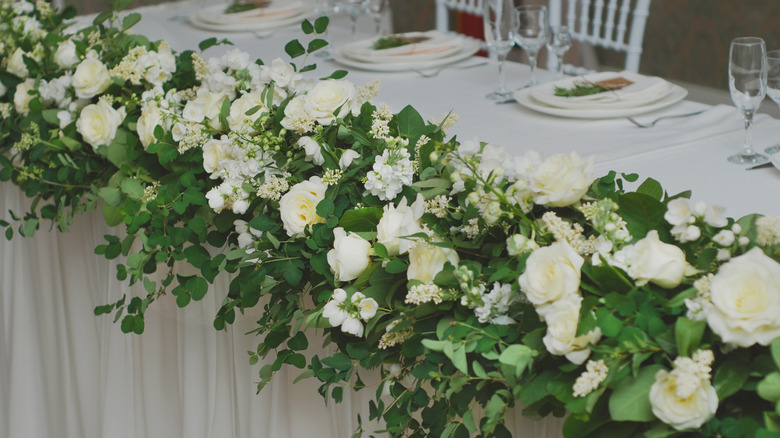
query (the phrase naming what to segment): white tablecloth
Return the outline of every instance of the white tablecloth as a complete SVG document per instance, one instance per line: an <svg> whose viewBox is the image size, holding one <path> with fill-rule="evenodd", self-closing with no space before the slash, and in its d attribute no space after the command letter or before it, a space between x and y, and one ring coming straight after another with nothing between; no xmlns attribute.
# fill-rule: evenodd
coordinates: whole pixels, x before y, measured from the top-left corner
<svg viewBox="0 0 780 438"><path fill-rule="evenodd" d="M325 405L316 391L317 382L308 380L292 385L297 370L281 371L259 396L255 394L258 366L249 366L247 351L255 348L258 340L245 334L257 319L251 315L241 316L227 332L215 332L210 323L227 289L227 278L220 278L204 300L179 310L170 297L164 298L148 312L144 336L124 335L109 316L94 317L93 307L115 301L123 294L142 293L115 279L115 264L92 253L108 231L98 212L78 218L68 234L41 229L35 237L0 242L0 437L132 438L267 437L348 437L355 429L357 412L367 421L367 401L373 390L352 395L347 390L344 403ZM780 214L776 188L780 186L780 172L772 168L750 171L726 162L726 156L740 150L744 125L733 106L710 107L688 101L639 119L651 119L660 114L707 110L699 116L664 121L651 129L640 129L624 120L570 120L538 114L514 104L497 105L483 98L496 84L497 66L492 62L485 66L461 70L445 70L432 79L413 73L351 72L349 77L358 85L379 78L383 86L375 102L387 102L395 112L410 103L426 118L436 118L451 111L461 118L449 134L506 145L514 154L533 149L546 153L575 150L584 155L595 155L599 175L611 169L657 178L671 194L692 188L694 199L726 206L729 214L736 217L753 212ZM176 11L167 5L141 8L144 18L135 31L155 39L167 39L176 50L195 49L197 42L213 35L167 19ZM281 47L290 39L301 36L288 29L263 39L247 34L224 35L241 48L267 61L285 56ZM531 422L516 415L507 424L517 437L557 437L559 421ZM22 213L28 203L14 185L0 184L0 218L9 219L8 209ZM780 138L780 121L758 116L753 137L759 150ZM510 87L527 82L528 66L511 63L507 69ZM320 60L316 77L324 76L341 66ZM346 29L334 28L332 34L335 43L347 41ZM214 56L226 48L215 48L205 54Z"/></svg>

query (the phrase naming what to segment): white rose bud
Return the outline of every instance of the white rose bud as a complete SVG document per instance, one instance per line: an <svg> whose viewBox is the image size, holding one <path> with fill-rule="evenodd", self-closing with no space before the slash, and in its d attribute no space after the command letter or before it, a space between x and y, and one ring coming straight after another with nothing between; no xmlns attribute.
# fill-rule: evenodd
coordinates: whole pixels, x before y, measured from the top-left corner
<svg viewBox="0 0 780 438"><path fill-rule="evenodd" d="M562 207L571 205L580 200L590 187L593 181L594 167L593 158L582 159L575 151L567 154L556 154L552 155L535 167L531 173L529 180L529 188L534 194L534 199L537 204L553 207Z"/></svg>
<svg viewBox="0 0 780 438"><path fill-rule="evenodd" d="M349 112L350 108L349 103L357 97L357 92L354 84L346 80L340 80L328 79L317 83L311 91L305 96L304 105L305 111L320 124L328 126L338 117L343 117Z"/></svg>
<svg viewBox="0 0 780 438"><path fill-rule="evenodd" d="M30 93L30 91L34 91L35 80L31 79L26 79L26 80L18 84L14 96L14 106L17 112L22 115L26 115L30 113L29 104L35 95Z"/></svg>
<svg viewBox="0 0 780 438"><path fill-rule="evenodd" d="M426 284L431 284L437 274L443 270L446 263L448 262L454 266L457 266L459 259L457 252L453 249L432 245L426 242L419 242L409 250L409 260L410 264L407 270L407 279L412 280L417 280Z"/></svg>
<svg viewBox="0 0 780 438"><path fill-rule="evenodd" d="M333 230L334 236L334 248L327 253L327 260L332 272L333 272L337 281L350 281L355 279L366 270L370 263L369 253L371 250L371 243L355 234L348 234L343 228L339 227Z"/></svg>
<svg viewBox="0 0 780 438"><path fill-rule="evenodd" d="M9 59L6 70L10 73L15 75L18 77L23 79L29 77L29 72L23 60L23 56L26 55L25 51L18 47Z"/></svg>
<svg viewBox="0 0 780 438"><path fill-rule="evenodd" d="M553 355L564 355L573 363L581 364L590 356L588 345L597 343L601 336L600 328L580 336L576 336L579 319L582 297L578 294L570 294L553 303L544 305L536 309L541 319L547 323L547 331L543 339L546 348Z"/></svg>
<svg viewBox="0 0 780 438"><path fill-rule="evenodd" d="M304 149L306 155L304 160L312 162L317 165L321 166L324 162L324 158L322 154L322 149L319 143L318 143L312 138L308 136L303 136L298 139L297 145Z"/></svg>
<svg viewBox="0 0 780 438"><path fill-rule="evenodd" d="M77 54L75 43L69 39L59 44L54 56L55 63L62 69L70 69L77 65L80 61Z"/></svg>
<svg viewBox="0 0 780 438"><path fill-rule="evenodd" d="M651 282L669 290L679 285L683 278L686 265L684 252L676 246L661 242L656 230L652 230L641 240L634 245L630 253L630 266L627 273L640 285Z"/></svg>
<svg viewBox="0 0 780 438"><path fill-rule="evenodd" d="M316 214L316 208L318 204L324 197L327 187L322 183L321 178L315 176L306 181L294 185L280 200L280 208L281 218L285 229L290 237L303 233L306 227L318 223L324 222L324 219Z"/></svg>
<svg viewBox="0 0 780 438"><path fill-rule="evenodd" d="M232 158L225 150L223 146L223 141L230 141L225 138L221 140L213 139L208 140L203 146L203 166L206 171L213 174L219 167L220 160Z"/></svg>
<svg viewBox="0 0 780 438"><path fill-rule="evenodd" d="M424 198L419 194L412 206L407 206L407 200L404 196L396 208L392 203L385 205L383 215L377 226L377 242L383 244L386 248L389 256L394 256L405 253L414 245L414 241L401 237L412 235L423 231L420 223L420 219L424 212Z"/></svg>
<svg viewBox="0 0 780 438"><path fill-rule="evenodd" d="M149 104L144 107L138 120L136 127L139 138L144 148L157 141L154 135L155 128L162 124L162 114L158 106L154 104Z"/></svg>
<svg viewBox="0 0 780 438"><path fill-rule="evenodd" d="M91 104L82 109L80 116L76 123L77 130L82 136L86 142L96 148L102 145L108 145L113 141L118 129L125 117L125 108L115 109L109 104L102 99L96 104Z"/></svg>
<svg viewBox="0 0 780 438"><path fill-rule="evenodd" d="M90 52L90 55L77 66L72 78L72 85L78 98L88 99L105 92L111 83L111 78L107 67L99 60L94 52Z"/></svg>
<svg viewBox="0 0 780 438"><path fill-rule="evenodd" d="M581 268L585 261L567 242L558 242L536 250L527 258L525 270L518 280L521 291L525 293L529 301L536 306L539 306L557 301L569 295L578 294L581 277Z"/></svg>
<svg viewBox="0 0 780 438"><path fill-rule="evenodd" d="M243 95L234 101L231 105L230 112L227 118L228 125L232 131L247 131L250 133L255 133L254 124L262 115L267 114L268 111L260 93L256 92L251 92ZM250 110L259 106L260 108L251 115L245 114Z"/></svg>

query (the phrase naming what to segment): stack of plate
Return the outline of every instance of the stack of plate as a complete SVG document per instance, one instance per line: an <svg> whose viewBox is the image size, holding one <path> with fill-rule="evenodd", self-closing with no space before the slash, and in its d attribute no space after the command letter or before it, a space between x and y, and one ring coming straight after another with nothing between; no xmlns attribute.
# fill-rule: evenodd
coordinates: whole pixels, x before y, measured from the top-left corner
<svg viewBox="0 0 780 438"><path fill-rule="evenodd" d="M660 109L678 102L685 98L687 91L681 87L670 83L661 78L646 76L626 71L621 72L603 72L564 79L517 91L513 96L520 104L536 111L557 116L577 118L602 118L627 117ZM620 77L625 78L633 83L619 89L585 96L565 97L555 95L555 88L571 88L579 83L593 83L613 79Z"/></svg>
<svg viewBox="0 0 780 438"><path fill-rule="evenodd" d="M311 4L301 1L272 0L266 6L236 13L224 13L231 3L223 3L211 6L198 10L189 17L192 24L196 27L207 30L221 32L250 32L271 30L301 22L312 10Z"/></svg>
<svg viewBox="0 0 780 438"><path fill-rule="evenodd" d="M412 32L395 35L417 42L413 42L402 46L377 50L373 48L377 38L359 41L345 45L334 56L335 60L346 66L365 70L386 72L395 71L407 71L437 67L460 61L470 57L480 49L478 42L460 36L446 34L436 31L426 32Z"/></svg>

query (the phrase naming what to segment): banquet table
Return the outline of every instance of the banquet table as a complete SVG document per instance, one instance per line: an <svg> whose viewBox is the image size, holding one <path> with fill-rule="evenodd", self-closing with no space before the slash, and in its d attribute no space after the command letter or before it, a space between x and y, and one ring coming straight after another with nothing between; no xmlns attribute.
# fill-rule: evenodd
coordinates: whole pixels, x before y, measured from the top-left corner
<svg viewBox="0 0 780 438"><path fill-rule="evenodd" d="M1 437L168 437L347 437L355 431L359 412L365 426L372 389L345 396L343 403L325 403L316 390L318 384L310 379L292 384L298 370L282 370L258 396L256 392L258 365L250 366L247 351L256 349L258 338L248 334L259 315L245 313L226 331L216 332L210 323L226 292L229 279L219 276L205 299L179 310L171 297L165 297L146 313L146 332L140 336L123 334L111 316L94 316L93 307L144 291L115 280L116 264L92 253L109 231L98 211L77 218L69 231L63 234L44 226L32 237L0 242L0 433ZM749 213L780 214L774 184L780 185L780 171L773 168L746 171L743 166L728 163L725 157L740 150L744 134L741 116L732 105L709 106L688 100L636 118L649 121L661 115L703 111L700 115L663 121L651 129L641 129L623 119L586 120L561 118L537 113L515 103L495 104L484 97L497 83L497 63L490 59L483 65L466 69L443 69L438 75L426 78L415 72L350 71L347 77L359 86L377 78L382 85L374 103L385 102L396 112L411 104L428 120L453 112L460 120L447 132L462 141L476 139L505 146L513 155L535 150L543 154L573 151L594 157L597 176L613 170L657 179L670 194L692 189L692 199L725 206L728 215L736 218ZM166 39L176 51L195 49L198 42L216 34L170 18L177 14L178 6L166 4L137 9L144 17L134 30L153 39ZM292 38L307 38L298 30L288 27L269 36L247 33L221 34L239 48L268 63L276 57L286 58L283 45ZM522 418L518 408L507 424L516 437L558 437L560 420L534 421ZM754 144L760 150L780 140L780 121L759 114L754 125ZM30 204L18 188L5 182L0 187L0 218L10 220L9 210L22 213ZM530 77L527 64L509 63L507 70L510 87L520 87ZM318 58L314 77L323 77L344 66ZM330 33L335 48L349 39L348 27L335 24ZM217 56L229 46L210 48L204 56ZM541 81L553 77L542 71Z"/></svg>

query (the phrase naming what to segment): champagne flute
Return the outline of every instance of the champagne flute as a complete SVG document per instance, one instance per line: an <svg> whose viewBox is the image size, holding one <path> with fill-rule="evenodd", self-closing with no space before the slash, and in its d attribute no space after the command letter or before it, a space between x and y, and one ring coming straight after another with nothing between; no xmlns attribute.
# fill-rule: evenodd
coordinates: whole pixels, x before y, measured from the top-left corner
<svg viewBox="0 0 780 438"><path fill-rule="evenodd" d="M531 69L531 77L529 82L526 87L535 86L538 82L536 76L537 56L540 49L545 46L547 40L548 24L547 10L545 6L537 5L523 5L515 8L513 27L513 35L515 43L521 47L527 52Z"/></svg>
<svg viewBox="0 0 780 438"><path fill-rule="evenodd" d="M368 6L368 10L374 21L375 25L375 33L377 37L381 35L382 27L382 20L384 16L389 9L389 0L370 0Z"/></svg>
<svg viewBox="0 0 780 438"><path fill-rule="evenodd" d="M351 40L356 42L357 28L357 20L360 15L365 12L368 6L369 0L339 0L337 6L338 10L344 12L349 16L351 23Z"/></svg>
<svg viewBox="0 0 780 438"><path fill-rule="evenodd" d="M780 50L772 50L767 53L767 63L768 67L767 74L767 96L777 104L780 105ZM768 147L763 151L770 155L780 152L780 144Z"/></svg>
<svg viewBox="0 0 780 438"><path fill-rule="evenodd" d="M550 29L550 35L546 46L549 52L555 55L557 60L557 78L563 78L563 56L572 47L572 37L570 32L568 26L555 26Z"/></svg>
<svg viewBox="0 0 780 438"><path fill-rule="evenodd" d="M742 152L728 157L729 162L740 164L758 164L768 161L767 157L755 152L752 145L752 123L754 115L766 94L767 88L767 58L764 40L756 37L742 37L732 40L730 47L729 66L729 87L732 100L735 106L741 110L745 124L745 138Z"/></svg>
<svg viewBox="0 0 780 438"><path fill-rule="evenodd" d="M318 0L315 12L318 15L325 16L330 20L336 11L336 5L335 0ZM330 31L331 25L329 24L324 33L323 38L328 41L329 45L315 52L314 56L327 59L330 59L332 56L330 48Z"/></svg>
<svg viewBox="0 0 780 438"><path fill-rule="evenodd" d="M512 35L513 0L484 0L483 5L484 35L488 50L496 55L498 59L499 79L498 89L486 96L489 100L506 100L511 96L511 92L507 89L504 68L506 58L514 43Z"/></svg>

